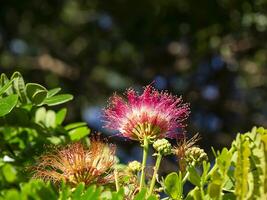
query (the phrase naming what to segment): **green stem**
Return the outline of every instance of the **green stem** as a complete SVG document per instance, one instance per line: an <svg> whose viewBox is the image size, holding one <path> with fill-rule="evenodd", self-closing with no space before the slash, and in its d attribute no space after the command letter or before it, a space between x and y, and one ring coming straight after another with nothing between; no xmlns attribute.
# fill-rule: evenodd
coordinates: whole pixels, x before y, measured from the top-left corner
<svg viewBox="0 0 267 200"><path fill-rule="evenodd" d="M204 200L205 198L205 194L203 189L203 185L201 185L200 190L202 199Z"/></svg>
<svg viewBox="0 0 267 200"><path fill-rule="evenodd" d="M145 185L145 169L147 160L148 152L149 142L147 138L145 136L143 146L143 153L142 168L140 182L140 191Z"/></svg>
<svg viewBox="0 0 267 200"><path fill-rule="evenodd" d="M159 167L162 159L162 156L159 152L157 155L157 159L154 167L154 171L150 186L148 195L150 195L148 196L152 195L153 190L155 185L156 179L158 172Z"/></svg>
<svg viewBox="0 0 267 200"><path fill-rule="evenodd" d="M182 183L184 184L186 182L189 175L189 174L188 170L183 178Z"/></svg>
<svg viewBox="0 0 267 200"><path fill-rule="evenodd" d="M115 181L116 191L118 192L120 188L119 189L118 175L117 169L115 167L114 172L114 177Z"/></svg>

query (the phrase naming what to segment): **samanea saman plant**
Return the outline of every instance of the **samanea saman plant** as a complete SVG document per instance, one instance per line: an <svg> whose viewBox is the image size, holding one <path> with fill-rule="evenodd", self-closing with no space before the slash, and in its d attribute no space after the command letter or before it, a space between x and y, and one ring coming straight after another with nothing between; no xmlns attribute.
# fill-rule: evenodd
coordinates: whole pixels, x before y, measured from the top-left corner
<svg viewBox="0 0 267 200"><path fill-rule="evenodd" d="M66 108L55 111L53 106L65 103L73 99L72 95L66 94L59 94L61 88L48 89L36 83L26 83L19 72L15 72L9 79L5 74L1 74L0 83L0 199L106 199L132 199L136 200L147 199L151 200L156 199L194 200L203 199L267 199L267 130L263 128L253 128L250 132L243 134L238 134L230 149L225 148L220 151L214 151L214 163L210 163L204 150L195 145L199 138L197 134L190 139L186 137L186 120L190 112L189 104L183 102L181 97L174 96L166 92L159 92L150 85L146 86L140 95L132 89L128 89L124 97L116 95L112 96L108 105L104 110L103 115L106 128L117 131L120 136L137 141L143 149L143 158L141 162L135 160L127 164L120 164L115 154L116 146L100 138L99 134L92 134L89 138L90 130L84 122L79 122L63 125L67 112ZM158 173L162 158L173 153L177 158L178 166L177 170L162 178ZM146 174L147 159L150 155L156 158L151 177ZM183 187L189 182L194 185L193 189L186 193ZM176 146L171 145L170 140L176 140ZM149 152L149 146L153 147L153 152Z"/></svg>

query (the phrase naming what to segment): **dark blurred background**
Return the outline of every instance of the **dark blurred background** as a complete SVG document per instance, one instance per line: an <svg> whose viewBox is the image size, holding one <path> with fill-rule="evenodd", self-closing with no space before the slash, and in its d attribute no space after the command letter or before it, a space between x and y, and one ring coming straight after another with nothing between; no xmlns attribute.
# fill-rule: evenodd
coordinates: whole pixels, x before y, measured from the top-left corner
<svg viewBox="0 0 267 200"><path fill-rule="evenodd" d="M176 95L182 95L185 101L191 103L191 115L188 121L188 135L192 135L197 132L201 133L202 139L199 144L209 152L212 145L216 150L224 146L229 146L236 133L247 131L254 125L260 125L267 126L267 83L266 76L267 44L266 40L267 32L267 0L253 0L249 1L239 0L204 0L200 1L190 0L137 0L133 1L113 0L106 1L96 0L45 0L10 0L1 2L0 9L0 72L4 72L10 75L16 70L20 71L28 82L39 82L49 88L60 86L64 91L75 95L75 100L68 104L68 122L85 120L94 131L100 130L109 136L111 134L101 128L101 110L107 103L109 96L116 91L121 93L130 86L140 90L145 85L154 82L154 86L159 89L167 89ZM119 150L119 156L126 162L137 155L136 151L141 151L134 147L135 142L129 142L133 148L127 148L127 152ZM123 140L111 138L121 145L125 144Z"/></svg>

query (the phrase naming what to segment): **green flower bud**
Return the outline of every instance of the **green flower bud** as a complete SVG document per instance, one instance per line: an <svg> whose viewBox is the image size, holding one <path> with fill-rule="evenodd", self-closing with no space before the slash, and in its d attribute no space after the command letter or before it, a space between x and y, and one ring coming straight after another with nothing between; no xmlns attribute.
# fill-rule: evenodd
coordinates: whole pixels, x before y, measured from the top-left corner
<svg viewBox="0 0 267 200"><path fill-rule="evenodd" d="M208 160L208 156L207 155L204 151L204 150L198 147L192 147L188 149L187 149L185 153L185 158L187 163L191 163L195 162L197 166L198 165L200 164L204 161L207 161Z"/></svg>
<svg viewBox="0 0 267 200"><path fill-rule="evenodd" d="M142 167L140 162L136 161L131 161L133 162L128 163L128 167L130 171L135 172L141 171L141 169Z"/></svg>
<svg viewBox="0 0 267 200"><path fill-rule="evenodd" d="M171 151L172 147L168 140L164 139L160 139L156 140L153 144L153 148L158 152L163 155L167 155L171 154L172 150Z"/></svg>

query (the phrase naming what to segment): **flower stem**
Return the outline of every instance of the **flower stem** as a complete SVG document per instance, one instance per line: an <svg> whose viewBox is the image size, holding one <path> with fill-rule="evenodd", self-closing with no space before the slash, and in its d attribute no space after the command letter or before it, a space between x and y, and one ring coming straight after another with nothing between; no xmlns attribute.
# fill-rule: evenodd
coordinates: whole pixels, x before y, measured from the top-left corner
<svg viewBox="0 0 267 200"><path fill-rule="evenodd" d="M158 172L159 167L162 159L162 156L159 152L157 155L157 159L154 167L154 171L150 186L148 195L150 195L148 196L152 195L153 190L155 185L156 179Z"/></svg>
<svg viewBox="0 0 267 200"><path fill-rule="evenodd" d="M119 191L119 187L118 176L118 172L116 168L114 170L114 176L116 189L117 193Z"/></svg>
<svg viewBox="0 0 267 200"><path fill-rule="evenodd" d="M143 153L142 168L140 182L140 191L145 185L145 169L147 160L148 152L149 142L147 138L145 136L143 146Z"/></svg>
<svg viewBox="0 0 267 200"><path fill-rule="evenodd" d="M182 183L184 184L186 182L189 175L189 174L188 170L183 178Z"/></svg>

